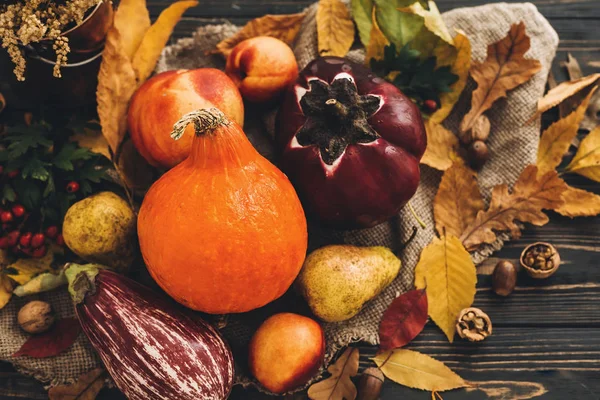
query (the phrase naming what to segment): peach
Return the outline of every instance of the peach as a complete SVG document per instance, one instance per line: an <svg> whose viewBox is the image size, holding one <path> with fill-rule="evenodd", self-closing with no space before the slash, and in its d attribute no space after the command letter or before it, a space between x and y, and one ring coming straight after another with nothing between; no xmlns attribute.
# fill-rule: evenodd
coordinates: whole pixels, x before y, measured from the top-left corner
<svg viewBox="0 0 600 400"><path fill-rule="evenodd" d="M265 388L274 393L283 393L305 384L310 378L314 376L324 361L325 343L324 335L320 325L315 321L307 317L291 313L280 313L270 317L258 328L251 340L249 347L249 365L251 373Z"/></svg>
<svg viewBox="0 0 600 400"><path fill-rule="evenodd" d="M241 42L234 47L227 60L226 72L238 87L244 99L254 103L267 103L275 100L280 97L288 85L292 83L298 76L298 68L294 54L290 47L285 43L275 38L266 36L259 36Z"/></svg>
<svg viewBox="0 0 600 400"><path fill-rule="evenodd" d="M240 94L236 86L226 74L219 70L210 68L203 68L191 70L177 70L164 72L156 75L140 86L132 98L128 112L128 128L133 142L137 150L151 165L168 169L183 161L190 153L194 130L192 125L188 126L183 137L177 141L170 137L173 125L184 114L201 108L216 107L242 127L244 120L244 105Z"/></svg>

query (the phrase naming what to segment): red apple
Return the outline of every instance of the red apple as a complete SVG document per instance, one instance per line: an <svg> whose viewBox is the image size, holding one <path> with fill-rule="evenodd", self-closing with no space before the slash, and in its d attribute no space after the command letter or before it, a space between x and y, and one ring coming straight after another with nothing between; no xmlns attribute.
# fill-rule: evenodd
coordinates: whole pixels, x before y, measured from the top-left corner
<svg viewBox="0 0 600 400"><path fill-rule="evenodd" d="M235 46L228 57L226 67L226 73L236 84L245 100L256 103L264 103L273 101L282 95L284 91L298 76L298 66L293 52L287 44L275 38L266 36L259 36L241 42Z"/></svg>
<svg viewBox="0 0 600 400"><path fill-rule="evenodd" d="M305 384L310 378L314 376L324 361L325 343L324 335L320 325L312 319L292 313L280 313L270 317L261 325L252 338L249 347L249 365L251 373L265 388L274 393L283 393Z"/></svg>
<svg viewBox="0 0 600 400"><path fill-rule="evenodd" d="M190 153L194 129L191 123L183 136L178 142L170 137L173 126L184 114L201 108L216 107L232 120L243 126L244 118L244 108L241 96L235 84L221 71L210 67L191 70L178 70L163 72L146 81L136 92L132 98L128 113L128 128L133 142L137 150L151 165L168 169L183 161Z"/></svg>

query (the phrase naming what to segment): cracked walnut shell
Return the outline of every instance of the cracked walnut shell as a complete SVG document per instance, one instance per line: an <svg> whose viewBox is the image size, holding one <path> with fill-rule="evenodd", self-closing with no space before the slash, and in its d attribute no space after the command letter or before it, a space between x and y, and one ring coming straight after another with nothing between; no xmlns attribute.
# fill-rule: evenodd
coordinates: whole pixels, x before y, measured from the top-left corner
<svg viewBox="0 0 600 400"><path fill-rule="evenodd" d="M543 279L553 275L557 270L560 264L560 257L558 252L552 244L541 242L536 242L526 247L523 251L520 258L520 264L532 278Z"/></svg>
<svg viewBox="0 0 600 400"><path fill-rule="evenodd" d="M473 307L464 309L460 312L456 326L456 329L460 337L474 342L483 340L492 334L492 323L488 315L479 309Z"/></svg>

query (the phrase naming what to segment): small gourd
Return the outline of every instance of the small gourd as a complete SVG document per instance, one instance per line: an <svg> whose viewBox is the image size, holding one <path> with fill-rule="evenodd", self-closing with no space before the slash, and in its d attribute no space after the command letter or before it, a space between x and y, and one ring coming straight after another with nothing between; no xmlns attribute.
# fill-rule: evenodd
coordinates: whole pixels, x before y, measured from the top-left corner
<svg viewBox="0 0 600 400"><path fill-rule="evenodd" d="M305 258L307 246L307 227L304 212L295 190L285 175L255 150L238 124L230 120L215 107L188 113L175 124L172 137L176 139L181 136L187 125L193 122L196 134L189 157L163 175L148 191L139 212L138 232L141 251L149 271L158 284L177 301L193 309L215 314L245 312L262 306L280 297L290 286L298 274Z"/></svg>

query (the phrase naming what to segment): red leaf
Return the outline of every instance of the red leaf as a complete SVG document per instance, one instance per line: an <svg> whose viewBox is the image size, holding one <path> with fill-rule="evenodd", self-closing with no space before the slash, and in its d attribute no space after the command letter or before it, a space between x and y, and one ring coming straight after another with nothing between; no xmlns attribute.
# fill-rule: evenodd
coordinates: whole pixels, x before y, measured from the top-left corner
<svg viewBox="0 0 600 400"><path fill-rule="evenodd" d="M81 326L79 322L76 318L64 318L56 321L52 328L48 331L37 335L32 336L23 344L19 350L12 355L13 357L26 356L37 358L42 358L55 356L64 351L72 345L77 338L81 331Z"/></svg>
<svg viewBox="0 0 600 400"><path fill-rule="evenodd" d="M380 323L379 333L380 339L380 349L384 351L401 347L407 344L415 338L423 329L427 321L428 307L427 297L425 289L419 290L415 289L405 293L398 297L393 301L385 312Z"/></svg>

